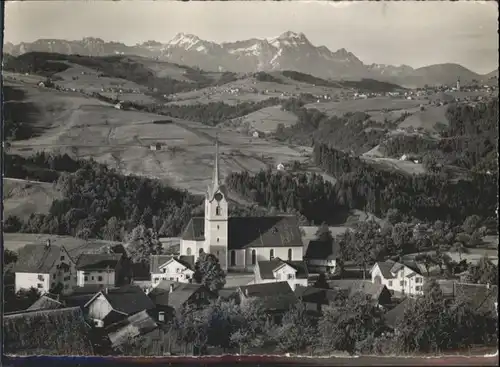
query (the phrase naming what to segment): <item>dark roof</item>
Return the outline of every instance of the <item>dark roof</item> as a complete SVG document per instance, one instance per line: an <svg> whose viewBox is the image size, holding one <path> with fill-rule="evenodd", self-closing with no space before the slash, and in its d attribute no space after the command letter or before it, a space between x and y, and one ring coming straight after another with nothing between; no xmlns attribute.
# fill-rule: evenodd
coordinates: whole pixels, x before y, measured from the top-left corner
<svg viewBox="0 0 500 367"><path fill-rule="evenodd" d="M332 241L310 240L304 257L307 259L328 260L336 260L339 250L339 246L337 241Z"/></svg>
<svg viewBox="0 0 500 367"><path fill-rule="evenodd" d="M201 241L204 240L204 218L202 217L192 217L185 229L182 235L182 239L185 240Z"/></svg>
<svg viewBox="0 0 500 367"><path fill-rule="evenodd" d="M3 320L4 340L4 350L5 354L26 355L93 355L92 345L89 336L89 326L85 323L83 313L79 307L73 308L64 308L53 310L42 310L22 312L13 314L4 314Z"/></svg>
<svg viewBox="0 0 500 367"><path fill-rule="evenodd" d="M307 287L297 286L295 290L296 296L303 301L309 303L314 303L326 305L336 300L340 297L346 298L348 295L348 291L340 289L327 289L311 287Z"/></svg>
<svg viewBox="0 0 500 367"><path fill-rule="evenodd" d="M78 259L75 267L79 270L104 269L108 268L115 269L118 263L122 257L122 254L115 254L112 253L108 254L81 254Z"/></svg>
<svg viewBox="0 0 500 367"><path fill-rule="evenodd" d="M148 295L154 304L162 306L169 306L175 309L178 309L186 303L192 295L196 293L203 285L197 284L176 282L168 280L162 280L157 286L150 291ZM173 292L170 292L170 286L173 286Z"/></svg>
<svg viewBox="0 0 500 367"><path fill-rule="evenodd" d="M289 216L257 217L243 217L229 218L228 239L228 245L229 249L241 249L249 247L290 247L303 246L302 237L296 216L291 215Z"/></svg>
<svg viewBox="0 0 500 367"><path fill-rule="evenodd" d="M218 291L218 295L220 298L227 299L231 298L233 296L237 295L237 288L235 287L231 287L233 288L225 288L221 289Z"/></svg>
<svg viewBox="0 0 500 367"><path fill-rule="evenodd" d="M273 271L277 268L283 264L287 264L293 268L297 271L296 278L301 279L307 279L309 275L307 267L305 261L285 261L278 258L272 260L268 260L258 261L258 265L260 273L261 279L275 279L274 276Z"/></svg>
<svg viewBox="0 0 500 367"><path fill-rule="evenodd" d="M117 323L111 325L106 328L106 331L113 347L115 348L138 336L146 334L156 329L158 325L152 317L144 310L129 317Z"/></svg>
<svg viewBox="0 0 500 367"><path fill-rule="evenodd" d="M151 255L150 260L150 273L160 273L160 266L164 264L173 258L174 258L180 263L185 266L189 269L193 270L195 261L193 255L188 256L186 255L179 256L167 255Z"/></svg>
<svg viewBox="0 0 500 367"><path fill-rule="evenodd" d="M382 262L378 262L376 263L378 266L382 274L385 279L393 279L394 277L391 272L391 270L393 267L395 263L393 261L389 260Z"/></svg>
<svg viewBox="0 0 500 367"><path fill-rule="evenodd" d="M44 294L27 309L27 311L42 310L57 309L65 307L62 303Z"/></svg>
<svg viewBox="0 0 500 367"><path fill-rule="evenodd" d="M350 279L343 279L341 280L333 280L328 282L329 286L333 288L348 290L350 295L357 293L362 293L371 296L373 300L378 300L384 291L389 295L388 290L383 284L375 284L368 280Z"/></svg>
<svg viewBox="0 0 500 367"><path fill-rule="evenodd" d="M13 268L13 272L26 273L49 273L56 262L63 254L60 252L66 252L59 246L53 245L49 246L38 244L28 244L18 250L18 259ZM66 256L70 256L65 253L64 254Z"/></svg>
<svg viewBox="0 0 500 367"><path fill-rule="evenodd" d="M302 237L296 216L292 215L287 215L283 216L263 217L232 217L228 219L228 248L236 250L251 247L288 247L303 246ZM193 217L182 234L182 240L194 240L199 241L204 240L204 218L200 217Z"/></svg>
<svg viewBox="0 0 500 367"><path fill-rule="evenodd" d="M291 305L295 304L298 300L294 292L291 288L288 282L285 281L281 282L276 282L255 284L239 287L240 291L240 295L246 298L256 297L262 299L264 307L268 310L287 310Z"/></svg>
<svg viewBox="0 0 500 367"><path fill-rule="evenodd" d="M403 319L405 311L407 308L412 306L415 301L416 303L416 299L410 298L406 298L399 304L392 309L385 313L384 316L385 323L389 326L393 328L396 326L399 321Z"/></svg>
<svg viewBox="0 0 500 367"><path fill-rule="evenodd" d="M114 310L128 315L132 315L141 311L153 309L155 306L151 300L138 285L127 285L119 288L111 288L106 291L102 291L100 292L107 300Z"/></svg>

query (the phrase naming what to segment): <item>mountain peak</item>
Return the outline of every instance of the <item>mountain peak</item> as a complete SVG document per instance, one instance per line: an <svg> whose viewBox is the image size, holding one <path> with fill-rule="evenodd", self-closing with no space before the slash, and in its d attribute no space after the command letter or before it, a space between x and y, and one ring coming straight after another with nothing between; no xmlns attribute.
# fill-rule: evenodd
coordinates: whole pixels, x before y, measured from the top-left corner
<svg viewBox="0 0 500 367"><path fill-rule="evenodd" d="M171 45L182 45L191 44L191 45L201 40L200 39L200 38L196 36L197 35L183 33L181 32L176 35L169 43Z"/></svg>
<svg viewBox="0 0 500 367"><path fill-rule="evenodd" d="M294 39L305 40L306 38L307 37L303 34L305 33L297 33L292 31L288 31L283 33L277 38L280 39Z"/></svg>

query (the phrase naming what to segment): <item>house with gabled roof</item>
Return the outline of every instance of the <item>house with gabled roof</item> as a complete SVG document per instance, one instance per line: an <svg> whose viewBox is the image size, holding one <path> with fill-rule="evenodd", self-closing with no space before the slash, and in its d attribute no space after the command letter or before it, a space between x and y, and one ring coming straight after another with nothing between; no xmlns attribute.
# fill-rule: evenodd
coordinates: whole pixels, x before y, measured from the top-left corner
<svg viewBox="0 0 500 367"><path fill-rule="evenodd" d="M341 299L346 299L349 295L349 290L336 288L337 289L326 289L314 287L302 287L300 286L295 289L295 294L298 299L305 305L306 310L311 311L318 313L322 312L324 308L332 304Z"/></svg>
<svg viewBox="0 0 500 367"><path fill-rule="evenodd" d="M138 337L149 333L158 328L158 324L148 311L144 310L128 317L118 322L108 326L105 330L113 349L117 349L124 344L133 340Z"/></svg>
<svg viewBox="0 0 500 367"><path fill-rule="evenodd" d="M258 261L254 269L254 283L256 284L276 282L287 281L293 291L298 285L305 287L308 283L309 273L305 261L285 261L277 258L272 260L264 260Z"/></svg>
<svg viewBox="0 0 500 367"><path fill-rule="evenodd" d="M218 157L218 144L216 140L216 151L213 178L205 197L205 217L194 217L187 225L182 235L180 247L180 254L189 256L193 255L195 262L202 252L213 254L218 257L221 267L225 271L252 271L258 260L272 260L277 257L294 261L303 260L303 243L298 221L296 216L290 215L267 217L229 217L227 188L220 180Z"/></svg>
<svg viewBox="0 0 500 367"><path fill-rule="evenodd" d="M65 308L16 312L4 314L2 328L4 332L3 346L4 348L3 352L7 355L27 355L31 356L36 355L73 355L90 356L94 354L91 339L89 334L90 330L89 326L85 321L82 310L77 307L72 308Z"/></svg>
<svg viewBox="0 0 500 367"><path fill-rule="evenodd" d="M360 293L369 297L376 304L380 306L386 306L392 304L392 297L391 293L385 285L371 282L370 280L352 279L341 279L335 280L328 281L328 285L333 289L339 289L348 291L349 297L356 293Z"/></svg>
<svg viewBox="0 0 500 367"><path fill-rule="evenodd" d="M337 241L310 240L304 257L311 272L334 274L336 269L336 262L339 251L339 246Z"/></svg>
<svg viewBox="0 0 500 367"><path fill-rule="evenodd" d="M183 256L161 255L151 255L150 262L151 286L155 287L163 280L168 280L185 283L191 283L194 275L194 255L189 256L185 255Z"/></svg>
<svg viewBox="0 0 500 367"><path fill-rule="evenodd" d="M55 295L50 295L49 293L45 293L47 294L44 294L27 309L27 311L45 310L54 309L64 308L64 304L60 302Z"/></svg>
<svg viewBox="0 0 500 367"><path fill-rule="evenodd" d="M297 303L298 299L287 281L283 281L279 282L254 284L238 287L238 294L242 305L252 299L258 299L262 304L263 309L269 314L274 316L282 314L290 309L293 305Z"/></svg>
<svg viewBox="0 0 500 367"><path fill-rule="evenodd" d="M371 279L374 284L383 284L396 295L422 295L425 278L422 274L421 270L415 262L396 262L388 260L383 262L377 262L370 271L371 275Z"/></svg>
<svg viewBox="0 0 500 367"><path fill-rule="evenodd" d="M18 258L13 267L13 271L15 275L15 288L16 292L22 289L36 288L42 293L48 292L60 283L63 287L63 292L69 292L76 284L76 269L75 262L64 247L51 244L50 240L47 240L46 244L27 244L18 251Z"/></svg>
<svg viewBox="0 0 500 367"><path fill-rule="evenodd" d="M106 288L96 294L83 306L88 319L93 322L95 327L104 327L124 319L139 312L146 310L152 310L156 307L151 300L140 287L133 285L128 285L118 288Z"/></svg>
<svg viewBox="0 0 500 367"><path fill-rule="evenodd" d="M206 303L217 297L216 295L201 284L176 282L168 280L163 280L147 294L154 304L158 314L158 322L166 321L170 319L174 313L189 304L198 305Z"/></svg>
<svg viewBox="0 0 500 367"><path fill-rule="evenodd" d="M118 265L122 259L122 254L109 253L95 254L90 254L84 253L79 256L76 263L77 277L77 286L81 287L86 285L99 284L110 287L114 287L116 285L116 270Z"/></svg>

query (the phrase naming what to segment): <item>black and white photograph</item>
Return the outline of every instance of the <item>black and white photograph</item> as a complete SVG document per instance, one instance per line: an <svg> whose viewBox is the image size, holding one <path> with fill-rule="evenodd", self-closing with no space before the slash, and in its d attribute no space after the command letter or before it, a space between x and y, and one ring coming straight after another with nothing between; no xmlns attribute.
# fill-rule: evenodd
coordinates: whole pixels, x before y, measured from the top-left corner
<svg viewBox="0 0 500 367"><path fill-rule="evenodd" d="M498 43L498 4L494 1L76 1L6 1L3 5L2 86L2 156L3 356L162 357L166 361L196 360L211 364L330 366L351 365L498 365Z"/></svg>

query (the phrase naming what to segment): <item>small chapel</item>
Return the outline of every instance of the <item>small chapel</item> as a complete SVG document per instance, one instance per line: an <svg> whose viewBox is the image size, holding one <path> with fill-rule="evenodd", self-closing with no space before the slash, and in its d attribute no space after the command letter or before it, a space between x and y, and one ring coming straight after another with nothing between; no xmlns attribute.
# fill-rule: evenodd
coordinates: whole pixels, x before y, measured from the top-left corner
<svg viewBox="0 0 500 367"><path fill-rule="evenodd" d="M230 217L228 210L228 192L220 176L218 139L215 141L215 155L212 180L207 189L205 199L205 210L204 217L192 217L181 236L180 251L181 256L194 256L196 261L199 255L203 252L212 254L218 257L222 269L226 272L230 271L235 272L252 271L258 261L279 258L286 261L298 261L303 259L303 243L298 221L295 215L289 215L262 217Z"/></svg>

